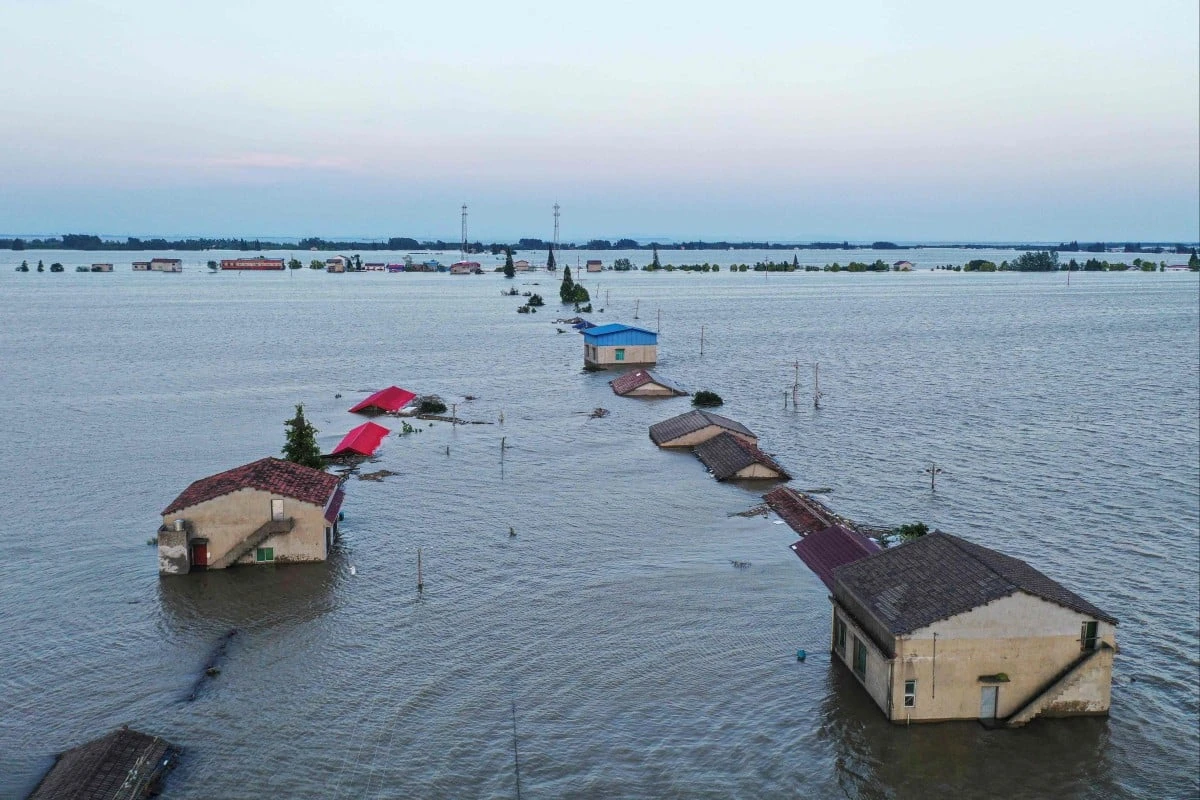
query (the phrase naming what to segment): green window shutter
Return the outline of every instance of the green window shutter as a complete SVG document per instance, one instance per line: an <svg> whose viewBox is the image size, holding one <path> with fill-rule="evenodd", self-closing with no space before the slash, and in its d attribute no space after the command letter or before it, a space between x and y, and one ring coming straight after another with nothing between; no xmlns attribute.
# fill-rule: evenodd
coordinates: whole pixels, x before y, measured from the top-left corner
<svg viewBox="0 0 1200 800"><path fill-rule="evenodd" d="M617 361L623 361L625 357L625 348L618 348L615 352L615 357Z"/></svg>
<svg viewBox="0 0 1200 800"><path fill-rule="evenodd" d="M261 547L256 549L256 562L270 562L274 561L273 547Z"/></svg>

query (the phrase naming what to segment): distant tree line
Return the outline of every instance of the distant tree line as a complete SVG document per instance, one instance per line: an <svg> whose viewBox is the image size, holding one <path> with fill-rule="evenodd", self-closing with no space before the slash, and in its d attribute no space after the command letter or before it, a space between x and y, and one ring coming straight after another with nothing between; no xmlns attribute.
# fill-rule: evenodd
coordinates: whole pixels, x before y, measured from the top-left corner
<svg viewBox="0 0 1200 800"><path fill-rule="evenodd" d="M197 237L181 239L127 237L123 240L103 238L92 234L65 234L57 237L36 238L0 237L0 249L19 250L143 251L152 250L198 251L211 249L240 251L293 250L342 251L349 250L378 251L459 250L462 245L460 241L424 240L408 237L394 237L369 241L329 240L318 237L307 237L293 243L262 239ZM703 240L676 242L649 241L643 242L629 238L615 240L593 239L586 242L565 242L556 247L561 250L883 250L910 249L1009 249L1020 251L1101 253L1116 250L1127 253L1163 253L1190 254L1197 245L1180 243L1102 242L1080 244L1077 240L1056 245L1032 244L959 243L898 245L889 241L875 241L869 244L823 241L802 243L790 242ZM467 244L468 254L492 253L499 256L510 250L549 250L551 243L539 238L520 238L516 243L475 241Z"/></svg>

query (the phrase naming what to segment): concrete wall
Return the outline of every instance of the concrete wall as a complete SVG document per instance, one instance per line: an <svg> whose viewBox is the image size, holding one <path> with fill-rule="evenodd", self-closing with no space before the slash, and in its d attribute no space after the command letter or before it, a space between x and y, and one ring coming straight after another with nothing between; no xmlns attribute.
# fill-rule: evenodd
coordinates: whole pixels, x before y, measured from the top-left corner
<svg viewBox="0 0 1200 800"><path fill-rule="evenodd" d="M186 531L176 531L168 526L158 530L158 545L159 573L165 575L186 574L191 570L190 553L188 543L188 535Z"/></svg>
<svg viewBox="0 0 1200 800"><path fill-rule="evenodd" d="M750 443L757 444L757 437L749 436L714 425L709 425L701 429L665 442L661 447L689 447L698 445L722 433L728 433Z"/></svg>
<svg viewBox="0 0 1200 800"><path fill-rule="evenodd" d="M610 366L648 365L657 363L657 345L634 345L602 346L588 345L585 341L585 363L595 366L605 367ZM616 360L616 349L623 349L625 353L624 360Z"/></svg>
<svg viewBox="0 0 1200 800"><path fill-rule="evenodd" d="M870 637L844 609L834 604L834 620L841 620L846 624L847 632L844 653L837 650L836 637L831 643L831 650L835 659L841 661L850 672L864 687L872 698L887 716L889 712L889 697L891 693L892 669L891 659L877 647ZM863 643L867 651L865 678L860 678L854 671L854 643L856 638Z"/></svg>
<svg viewBox="0 0 1200 800"><path fill-rule="evenodd" d="M295 525L290 532L274 535L259 546L274 548L275 562L304 561L322 561L327 557L325 529L328 524L324 519L322 507L256 489L244 489L204 502L163 517L163 527L174 528L174 519L183 518L191 525L191 538L208 538L208 560L211 565L271 518L271 499L282 499L284 516L294 519ZM255 554L253 550L236 563L254 563Z"/></svg>
<svg viewBox="0 0 1200 800"><path fill-rule="evenodd" d="M756 463L744 468L736 473L736 478L751 479L760 478L771 479L780 477L779 472L765 465Z"/></svg>
<svg viewBox="0 0 1200 800"><path fill-rule="evenodd" d="M923 721L979 718L982 686L997 685L997 718L1006 718L1043 691L1047 684L1083 655L1080 638L1082 625L1090 617L1055 604L1020 592L897 639L895 677L891 695L894 721ZM1059 708L1062 713L1107 713L1111 675L1111 659L1096 659L1108 665L1088 670L1088 677L1078 685ZM904 680L917 680L916 706L912 708L903 707ZM1115 647L1115 629L1111 624L1098 620L1098 639ZM991 684L979 681L979 676L1005 673L1009 681Z"/></svg>

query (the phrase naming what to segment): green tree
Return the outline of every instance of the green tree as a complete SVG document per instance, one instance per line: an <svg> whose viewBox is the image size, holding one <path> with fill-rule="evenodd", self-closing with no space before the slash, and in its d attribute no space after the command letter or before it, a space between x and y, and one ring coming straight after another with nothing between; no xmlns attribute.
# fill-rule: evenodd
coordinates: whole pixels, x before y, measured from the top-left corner
<svg viewBox="0 0 1200 800"><path fill-rule="evenodd" d="M1192 248L1188 262L1188 267L1194 270L1200 269L1200 255L1197 254L1197 250Z"/></svg>
<svg viewBox="0 0 1200 800"><path fill-rule="evenodd" d="M325 268L325 264L320 260L314 259L310 261L309 268L313 270L321 270Z"/></svg>
<svg viewBox="0 0 1200 800"><path fill-rule="evenodd" d="M317 429L305 418L302 404L297 404L295 416L285 422L285 444L282 450L282 454L285 460L317 469L323 469L324 465L316 439Z"/></svg>
<svg viewBox="0 0 1200 800"><path fill-rule="evenodd" d="M303 266L302 262L297 258L293 257L288 261L288 265L289 269L296 270L301 269Z"/></svg>
<svg viewBox="0 0 1200 800"><path fill-rule="evenodd" d="M218 262L215 260L207 260L207 266L210 270L217 271L219 268Z"/></svg>
<svg viewBox="0 0 1200 800"><path fill-rule="evenodd" d="M560 298L562 303L569 304L574 302L575 290L575 284L572 278L569 266L564 267L564 274L563 279L560 285Z"/></svg>
<svg viewBox="0 0 1200 800"><path fill-rule="evenodd" d="M654 244L653 249L652 269L656 270L661 269L661 265L658 252L656 244L655 246Z"/></svg>
<svg viewBox="0 0 1200 800"><path fill-rule="evenodd" d="M503 269L504 277L510 279L515 277L515 269L512 252L511 248L506 248L506 257Z"/></svg>
<svg viewBox="0 0 1200 800"><path fill-rule="evenodd" d="M557 269L556 264L553 245L548 246L547 270L553 271Z"/></svg>

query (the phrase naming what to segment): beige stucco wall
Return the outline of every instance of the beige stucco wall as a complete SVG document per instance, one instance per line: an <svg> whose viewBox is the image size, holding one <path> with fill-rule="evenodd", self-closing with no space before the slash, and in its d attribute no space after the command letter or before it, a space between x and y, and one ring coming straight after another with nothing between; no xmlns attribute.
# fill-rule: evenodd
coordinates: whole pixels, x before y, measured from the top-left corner
<svg viewBox="0 0 1200 800"><path fill-rule="evenodd" d="M714 425L709 425L701 429L668 441L659 446L668 447L688 447L698 445L722 433L728 433L750 443L757 444L757 437L749 436Z"/></svg>
<svg viewBox="0 0 1200 800"><path fill-rule="evenodd" d="M886 714L888 713L888 699L890 694L892 665L889 657L882 652L858 624L835 603L834 608L834 620L840 619L846 623L847 631L844 653L837 650L835 627L831 632L831 648L834 658L841 660L851 674L863 684L868 693ZM854 673L853 664L854 642L856 638L864 643L867 650L865 681Z"/></svg>
<svg viewBox="0 0 1200 800"><path fill-rule="evenodd" d="M779 473L775 470L763 464L755 463L739 471L735 477L747 479L766 478L779 478Z"/></svg>
<svg viewBox="0 0 1200 800"><path fill-rule="evenodd" d="M592 346L585 343L585 362L597 366L613 366L644 365L657 363L657 345ZM624 360L616 360L616 349L623 349L625 353Z"/></svg>
<svg viewBox="0 0 1200 800"><path fill-rule="evenodd" d="M643 385L627 393L626 396L650 397L657 397L674 396L672 390L659 384L651 382Z"/></svg>
<svg viewBox="0 0 1200 800"><path fill-rule="evenodd" d="M295 524L290 532L273 535L259 546L274 548L275 562L324 560L327 556L324 511L323 507L255 489L244 489L212 499L163 517L163 526L173 528L175 518L182 518L190 522L192 538L208 538L208 561L213 563L271 518L271 499L283 499L283 516L292 518ZM254 563L254 550L236 563Z"/></svg>
<svg viewBox="0 0 1200 800"><path fill-rule="evenodd" d="M998 685L997 718L1007 718L1044 689L1047 684L1082 655L1080 636L1082 624L1093 618L1028 594L1019 592L897 639L896 648L896 673L892 696L895 720L973 719L979 716L982 685ZM1092 673L1089 681L1079 686L1076 693L1096 699L1085 713L1107 712L1112 667ZM906 679L918 680L916 707L903 709L903 684ZM1109 623L1097 620L1097 638L1115 647L1115 628ZM979 676L1005 673L1010 681L996 684L980 683ZM937 633L935 662L933 635Z"/></svg>

